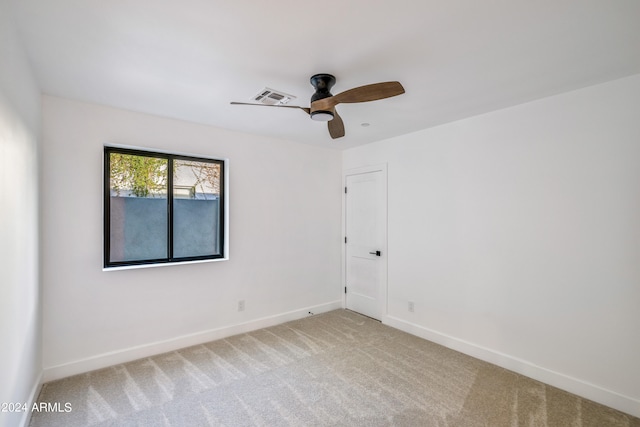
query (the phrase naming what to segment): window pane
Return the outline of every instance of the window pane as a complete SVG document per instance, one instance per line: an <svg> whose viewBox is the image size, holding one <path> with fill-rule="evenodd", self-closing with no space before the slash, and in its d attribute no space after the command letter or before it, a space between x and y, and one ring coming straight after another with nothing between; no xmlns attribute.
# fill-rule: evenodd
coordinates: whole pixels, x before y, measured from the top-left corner
<svg viewBox="0 0 640 427"><path fill-rule="evenodd" d="M109 254L111 262L139 261L166 258L168 254L167 247L167 181L168 163L167 159L111 152L109 160L110 166L110 231Z"/></svg>
<svg viewBox="0 0 640 427"><path fill-rule="evenodd" d="M174 227L173 240L173 258L194 257L220 255L221 251L221 237L218 231L221 219L220 202L220 174L221 170L219 162L204 162L175 159L174 164L173 189L174 204L173 209L173 223Z"/></svg>

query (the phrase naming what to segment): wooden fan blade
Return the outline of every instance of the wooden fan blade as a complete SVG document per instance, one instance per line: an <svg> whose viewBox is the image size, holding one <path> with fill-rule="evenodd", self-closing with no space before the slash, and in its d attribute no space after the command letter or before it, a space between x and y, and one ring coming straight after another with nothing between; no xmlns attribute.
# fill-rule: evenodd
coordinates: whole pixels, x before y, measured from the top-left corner
<svg viewBox="0 0 640 427"><path fill-rule="evenodd" d="M371 84L358 87L345 91L336 95L314 101L311 106L311 111L326 111L331 109L340 103L356 103L373 101L387 98L399 95L405 93L403 86L396 81Z"/></svg>
<svg viewBox="0 0 640 427"><path fill-rule="evenodd" d="M342 103L354 103L374 101L399 95L405 93L403 86L396 81L371 84L358 87L348 90L333 96L335 104Z"/></svg>
<svg viewBox="0 0 640 427"><path fill-rule="evenodd" d="M231 105L240 105L261 106L268 107L287 108L291 108L300 109L304 111L308 114L310 114L310 108L300 107L301 106L285 105L279 105L257 104L253 103L235 102L230 102Z"/></svg>
<svg viewBox="0 0 640 427"><path fill-rule="evenodd" d="M332 139L336 139L345 136L345 131L344 124L342 118L338 115L337 111L333 110L334 118L328 122L328 127L329 133Z"/></svg>

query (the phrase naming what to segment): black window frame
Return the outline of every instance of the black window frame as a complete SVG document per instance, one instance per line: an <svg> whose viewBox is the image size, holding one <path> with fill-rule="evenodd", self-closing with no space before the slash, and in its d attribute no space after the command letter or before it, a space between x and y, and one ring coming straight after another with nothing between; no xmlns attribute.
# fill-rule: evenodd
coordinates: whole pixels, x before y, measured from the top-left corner
<svg viewBox="0 0 640 427"><path fill-rule="evenodd" d="M176 264L198 261L217 260L226 260L226 239L227 221L226 214L227 208L226 201L227 195L226 176L227 160L208 157L202 157L168 152L104 145L103 166L104 171L103 180L103 268L106 269L124 267ZM147 260L110 261L111 203L111 182L110 153L117 153L158 158L167 160L167 257ZM217 230L219 242L219 253L213 255L178 257L173 257L173 230L174 226L173 215L174 201L173 180L173 160L182 160L218 164L220 168L219 185L219 220Z"/></svg>

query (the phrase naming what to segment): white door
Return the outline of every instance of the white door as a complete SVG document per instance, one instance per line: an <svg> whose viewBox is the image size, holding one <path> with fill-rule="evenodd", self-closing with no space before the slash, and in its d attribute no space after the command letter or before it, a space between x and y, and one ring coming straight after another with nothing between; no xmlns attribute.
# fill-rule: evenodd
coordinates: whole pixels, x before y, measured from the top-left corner
<svg viewBox="0 0 640 427"><path fill-rule="evenodd" d="M376 319L380 320L384 310L386 297L386 171L380 170L375 170L370 172L350 174L345 174L345 280L346 308Z"/></svg>

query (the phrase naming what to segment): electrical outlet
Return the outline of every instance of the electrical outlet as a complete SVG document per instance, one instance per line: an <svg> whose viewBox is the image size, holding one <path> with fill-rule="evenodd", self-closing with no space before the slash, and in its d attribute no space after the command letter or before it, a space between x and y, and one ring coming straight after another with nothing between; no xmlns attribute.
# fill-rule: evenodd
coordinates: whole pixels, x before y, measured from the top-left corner
<svg viewBox="0 0 640 427"><path fill-rule="evenodd" d="M414 312L414 302L410 301L408 303L408 311L410 312Z"/></svg>
<svg viewBox="0 0 640 427"><path fill-rule="evenodd" d="M239 300L238 303L238 311L241 312L245 310L245 300Z"/></svg>

